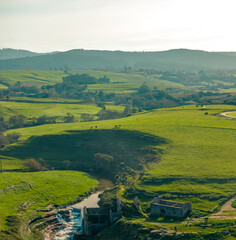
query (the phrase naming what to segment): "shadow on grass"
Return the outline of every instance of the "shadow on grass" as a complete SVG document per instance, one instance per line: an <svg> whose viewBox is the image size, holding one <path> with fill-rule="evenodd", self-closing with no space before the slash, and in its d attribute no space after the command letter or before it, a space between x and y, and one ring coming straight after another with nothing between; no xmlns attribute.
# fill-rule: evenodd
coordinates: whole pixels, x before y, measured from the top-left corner
<svg viewBox="0 0 236 240"><path fill-rule="evenodd" d="M94 158L95 153L100 153L109 155L113 157L109 171L113 173L121 170L125 167L129 167L136 170L142 169L143 164L148 163L144 161L156 161L155 154L157 154L156 147L160 145L168 143L167 139L135 131L121 130L110 130L90 129L92 130L78 131L71 131L58 135L33 136L25 141L15 145L9 146L0 151L1 155L18 158L24 160L29 158L33 158L37 159L42 158L47 166L53 167L56 169L67 169L70 161L70 169L86 171L97 168L97 163Z"/></svg>

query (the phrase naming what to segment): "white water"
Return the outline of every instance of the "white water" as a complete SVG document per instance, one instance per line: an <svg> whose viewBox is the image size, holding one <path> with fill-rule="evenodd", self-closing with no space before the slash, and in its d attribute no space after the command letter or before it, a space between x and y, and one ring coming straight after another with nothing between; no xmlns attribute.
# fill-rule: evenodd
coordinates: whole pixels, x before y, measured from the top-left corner
<svg viewBox="0 0 236 240"><path fill-rule="evenodd" d="M99 195L99 194L103 192L101 191L90 195L90 196L79 203L75 204L69 209L70 215L68 221L64 218L62 214L58 213L57 214L57 219L58 223L62 223L64 226L62 229L57 232L54 238L54 240L73 240L74 234L77 232L82 232L82 222L81 209L86 206L87 207L98 207Z"/></svg>
<svg viewBox="0 0 236 240"><path fill-rule="evenodd" d="M74 236L75 233L78 232L83 231L82 218L81 211L85 206L89 208L98 207L99 195L99 194L103 192L104 191L100 191L90 195L88 198L86 198L82 201L71 206L70 210L69 208L70 214L69 221L66 221L61 214L57 213L57 219L58 223L62 223L65 227L64 227L55 234L54 240L73 240ZM109 180L104 179L100 179L100 189L105 190L105 189L109 189L114 187L114 184Z"/></svg>
<svg viewBox="0 0 236 240"><path fill-rule="evenodd" d="M70 209L69 210L69 217L68 221L59 213L57 213L57 220L58 222L63 224L65 227L57 232L54 238L56 240L73 240L74 235L77 231L78 232L82 231L82 223L81 210L76 208L72 208Z"/></svg>

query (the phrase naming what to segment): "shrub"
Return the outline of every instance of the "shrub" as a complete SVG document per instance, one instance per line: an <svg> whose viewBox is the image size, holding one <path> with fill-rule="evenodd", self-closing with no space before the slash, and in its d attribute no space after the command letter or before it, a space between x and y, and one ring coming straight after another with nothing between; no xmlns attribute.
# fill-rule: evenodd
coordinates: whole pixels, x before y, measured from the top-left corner
<svg viewBox="0 0 236 240"><path fill-rule="evenodd" d="M29 170L34 172L39 171L44 171L47 169L43 166L37 161L33 158L29 158L31 159L27 159L25 163L25 166L29 168Z"/></svg>

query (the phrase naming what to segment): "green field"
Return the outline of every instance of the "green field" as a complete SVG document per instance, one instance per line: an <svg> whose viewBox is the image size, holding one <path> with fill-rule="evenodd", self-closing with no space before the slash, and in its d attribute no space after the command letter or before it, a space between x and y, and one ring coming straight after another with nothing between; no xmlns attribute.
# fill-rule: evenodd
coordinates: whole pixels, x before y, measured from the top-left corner
<svg viewBox="0 0 236 240"><path fill-rule="evenodd" d="M74 104L78 104L82 102L82 100L74 99L55 98L40 98L24 97L10 97L9 101L17 102L21 102L36 103L61 103L61 104L65 103Z"/></svg>
<svg viewBox="0 0 236 240"><path fill-rule="evenodd" d="M236 112L230 112L232 113L228 114L229 116L236 117Z"/></svg>
<svg viewBox="0 0 236 240"><path fill-rule="evenodd" d="M144 211L148 211L149 204L155 195L163 194L173 200L182 202L187 201L192 203L193 209L193 216L205 216L213 209L219 205L222 199L226 199L235 194L236 184L235 174L236 170L235 158L236 154L235 144L236 140L236 120L219 116L219 113L232 111L236 110L236 106L224 105L207 105L204 111L199 107L189 105L180 107L154 110L137 114L126 118L102 121L51 124L12 130L7 132L20 132L22 136L22 141L6 147L0 151L4 171L8 169L20 169L25 168L23 164L26 158L33 157L37 158L42 157L48 165L64 169L63 160L70 160L74 169L84 165L92 167L92 158L94 153L99 152L111 154L115 153L114 157L117 162L135 168L135 158L141 158L140 151L143 147L154 146L162 159L158 164L151 164L145 171L143 176L135 181L132 186L139 198ZM5 228L4 221L5 217L18 212L27 205L26 213L22 216L29 217L34 216L36 208L43 208L50 204L65 204L76 199L80 194L73 183L74 175L78 172L56 171L54 172L22 173L3 173L0 177L1 191L9 195L2 195L1 206L5 216L1 216L1 229ZM34 204L30 205L26 199L35 197L27 185L31 178L36 190L43 193L39 198L39 202L32 200ZM119 194L124 201L133 202L134 193L126 186ZM74 187L70 192L62 186ZM48 201L42 201L43 195L47 196ZM115 125L121 125L121 129L115 129ZM17 198L22 199L15 206ZM22 103L9 102L20 106ZM122 152L125 152L127 157L123 157ZM70 179L72 186L65 179ZM168 223L163 227L173 226ZM58 189L63 189L63 192L57 192ZM49 198L48 190L52 191ZM82 160L82 165L76 164ZM97 185L94 181L91 186ZM12 199L8 204L7 199ZM38 105L43 103L32 103ZM44 105L49 106L51 102ZM153 194L147 197L146 194ZM204 115L207 110L208 115Z"/></svg>
<svg viewBox="0 0 236 240"><path fill-rule="evenodd" d="M0 84L0 89L7 89L7 86L2 84Z"/></svg>
<svg viewBox="0 0 236 240"><path fill-rule="evenodd" d="M120 124L122 129L137 131L150 134L161 137L168 140L168 145L158 146L162 153L162 160L158 165L151 167L141 179L135 183L136 189L150 193L157 194L172 194L179 198L182 195L183 200L189 199L197 209L204 210L210 210L216 206L222 198L226 197L235 193L236 184L235 177L236 167L235 162L236 148L235 150L236 130L236 121L216 115L221 112L236 109L236 106L220 105L206 106L208 115L195 106L187 106L175 108L154 110L150 112L144 113L121 119L116 120L100 121L70 124L45 125L16 130L22 134L22 138L26 139L33 135L40 136L47 134L57 135L60 134L70 134L70 130L86 130L96 126L100 129L113 129L115 125ZM4 151L5 156L11 153L11 146ZM209 197L216 200L208 201ZM24 145L24 141L18 145ZM159 183L154 183L157 179Z"/></svg>
<svg viewBox="0 0 236 240"><path fill-rule="evenodd" d="M72 73L86 73L93 76L98 77L96 78L102 77L105 75L110 78L111 82L110 84L94 84L88 85L88 90L102 90L108 92L124 93L128 92L132 92L136 90L145 82L152 87L156 87L163 90L170 87L180 89L187 89L181 84L180 84L164 80L161 80L161 76L149 77L144 76L140 74L133 74L115 73L103 71L85 70L81 70L77 71L72 71ZM62 77L66 76L65 72L59 71L37 70L2 70L0 73L0 83L3 83L2 89L4 86L4 82L12 85L19 81L25 85L33 85L54 84L62 81Z"/></svg>
<svg viewBox="0 0 236 240"><path fill-rule="evenodd" d="M85 173L72 171L47 171L45 172L38 172L34 173L30 172L23 173L19 172L9 173L5 172L0 174L0 193L1 191L0 200L0 211L1 215L0 220L0 230L6 228L5 223L5 218L8 216L17 215L23 218L29 218L40 214L40 210L45 209L48 205L57 206L75 202L93 188L94 188L98 185L98 181Z"/></svg>
<svg viewBox="0 0 236 240"><path fill-rule="evenodd" d="M100 78L98 77L103 77L105 74L111 80L111 84L94 84L88 85L88 89L91 90L101 90L109 92L123 93L128 92L132 92L136 90L145 82L150 86L152 87L156 87L159 89L163 90L170 87L180 89L188 89L181 84L180 84L164 80L161 79L161 76L151 77L144 76L140 74L131 73L127 74L121 73L114 73L102 71L82 70L78 71L73 71L73 73L86 73L95 77Z"/></svg>
<svg viewBox="0 0 236 240"><path fill-rule="evenodd" d="M64 72L60 71L39 70L38 70L2 70L4 71L0 71L0 81L5 82L6 82L11 85L13 85L18 81L22 83L29 84L29 85L36 84L42 85L43 84L54 84L62 81L62 76L63 78L66 74Z"/></svg>
<svg viewBox="0 0 236 240"><path fill-rule="evenodd" d="M63 121L63 119L66 115L69 112L73 114L74 114L76 119L79 120L82 113L85 113L94 115L98 113L101 109L102 108L98 107L94 104L61 104L57 102L39 102L41 103L36 102L32 103L24 102L4 101L0 101L0 115L5 117L5 118L18 114L22 114L28 118L37 117L44 115L46 115L50 117L56 117L58 122L59 121Z"/></svg>

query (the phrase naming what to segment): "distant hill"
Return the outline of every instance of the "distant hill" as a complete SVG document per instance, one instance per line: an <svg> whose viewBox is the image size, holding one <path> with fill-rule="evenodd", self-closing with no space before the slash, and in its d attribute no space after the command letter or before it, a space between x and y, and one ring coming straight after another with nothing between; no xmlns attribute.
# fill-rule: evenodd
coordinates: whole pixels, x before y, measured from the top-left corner
<svg viewBox="0 0 236 240"><path fill-rule="evenodd" d="M41 54L39 53L37 53L26 50L22 50L7 48L3 48L5 49L0 49L0 58L1 60L10 59L20 58L27 57L37 56Z"/></svg>
<svg viewBox="0 0 236 240"><path fill-rule="evenodd" d="M203 70L230 69L236 69L236 53L230 52L209 52L197 50L180 49L158 52L134 52L112 51L86 50L77 49L64 52L59 52L52 54L41 55L12 59L0 60L0 70L23 69L58 69L66 65L67 66L73 69L102 69L106 68L112 70L120 70L124 68L124 66L129 66L134 69L138 70L142 68L148 69L165 70L182 70L186 71ZM37 54L36 52L31 54Z"/></svg>
<svg viewBox="0 0 236 240"><path fill-rule="evenodd" d="M58 52L43 53L39 53L33 52L26 50L16 49L6 48L2 48L4 49L0 49L0 60L12 59L28 57L33 57L42 55L53 54Z"/></svg>

